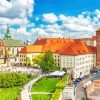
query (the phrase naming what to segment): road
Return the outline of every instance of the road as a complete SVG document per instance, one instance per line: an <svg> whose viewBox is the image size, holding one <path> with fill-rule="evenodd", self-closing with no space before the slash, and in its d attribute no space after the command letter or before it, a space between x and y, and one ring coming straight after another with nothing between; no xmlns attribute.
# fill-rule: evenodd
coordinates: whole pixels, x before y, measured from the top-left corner
<svg viewBox="0 0 100 100"><path fill-rule="evenodd" d="M75 100L86 100L86 92L84 88L83 87L86 82L90 80L92 76L88 77L90 78L85 79L79 83L78 84L75 90L75 97L76 99ZM83 99L83 98L84 98L85 99Z"/></svg>

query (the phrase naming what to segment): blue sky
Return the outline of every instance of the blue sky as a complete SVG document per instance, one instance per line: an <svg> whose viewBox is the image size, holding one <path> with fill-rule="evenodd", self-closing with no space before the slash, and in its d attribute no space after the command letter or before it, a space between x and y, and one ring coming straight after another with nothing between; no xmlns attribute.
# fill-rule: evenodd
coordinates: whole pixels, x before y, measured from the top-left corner
<svg viewBox="0 0 100 100"><path fill-rule="evenodd" d="M70 15L74 15L76 16L81 13L85 11L94 11L95 9L99 9L100 7L100 0L35 0L34 12L32 13L36 16L40 16L45 13L50 13L52 12L56 14L61 14Z"/></svg>
<svg viewBox="0 0 100 100"><path fill-rule="evenodd" d="M36 26L37 28L39 24L43 23L42 19L42 15L48 13L54 13L56 15L65 14L63 15L70 16L77 16L83 12L87 11L91 11L92 12L96 10L96 9L100 9L100 5L98 4L100 4L100 0L35 0L33 16L30 18L29 19L36 24ZM38 21L35 20L36 16L37 17L41 19Z"/></svg>
<svg viewBox="0 0 100 100"><path fill-rule="evenodd" d="M42 36L42 37L46 36L47 37L72 37L76 38L83 37L89 37L95 34L95 30L100 27L100 0L1 0L0 7L0 23L3 25L0 25L0 27L1 31L0 36L3 37L3 30L5 30L6 24L9 24L10 25L10 29L14 38L22 39L24 41L28 40L26 39L30 39L33 41L38 37Z"/></svg>

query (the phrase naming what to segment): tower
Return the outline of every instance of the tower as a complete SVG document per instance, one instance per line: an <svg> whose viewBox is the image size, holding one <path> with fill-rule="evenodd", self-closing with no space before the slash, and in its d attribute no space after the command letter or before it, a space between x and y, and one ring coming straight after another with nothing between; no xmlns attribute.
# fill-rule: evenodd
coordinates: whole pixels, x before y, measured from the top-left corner
<svg viewBox="0 0 100 100"><path fill-rule="evenodd" d="M96 45L97 49L96 54L96 65L99 69L100 67L100 30L99 28L96 32Z"/></svg>
<svg viewBox="0 0 100 100"><path fill-rule="evenodd" d="M7 31L6 31L4 39L9 40L13 39L12 38L9 28L8 24L7 27Z"/></svg>

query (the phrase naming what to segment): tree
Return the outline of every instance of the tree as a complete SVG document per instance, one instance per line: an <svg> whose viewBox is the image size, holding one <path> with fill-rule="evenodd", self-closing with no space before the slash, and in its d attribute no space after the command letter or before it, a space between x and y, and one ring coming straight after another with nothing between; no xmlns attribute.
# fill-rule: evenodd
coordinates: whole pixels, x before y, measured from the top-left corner
<svg viewBox="0 0 100 100"><path fill-rule="evenodd" d="M31 64L31 59L28 57L26 57L26 63L27 65Z"/></svg>
<svg viewBox="0 0 100 100"><path fill-rule="evenodd" d="M63 67L62 70L66 72L67 72L67 68Z"/></svg>
<svg viewBox="0 0 100 100"><path fill-rule="evenodd" d="M32 62L40 66L40 62L41 62L44 56L44 54L39 54L41 55L36 55L33 59L32 57Z"/></svg>
<svg viewBox="0 0 100 100"><path fill-rule="evenodd" d="M43 72L48 72L53 69L54 65L54 61L53 54L50 50L48 51L44 54L43 58L40 63L40 66Z"/></svg>

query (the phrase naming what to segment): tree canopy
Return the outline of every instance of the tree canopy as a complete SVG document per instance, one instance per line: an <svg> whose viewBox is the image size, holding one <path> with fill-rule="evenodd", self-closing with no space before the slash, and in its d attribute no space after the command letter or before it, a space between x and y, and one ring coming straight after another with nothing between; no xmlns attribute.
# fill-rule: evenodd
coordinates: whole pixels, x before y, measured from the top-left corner
<svg viewBox="0 0 100 100"><path fill-rule="evenodd" d="M33 59L32 57L33 64L34 63L40 66L40 62L41 62L44 56L44 54L38 54L40 55L36 55Z"/></svg>
<svg viewBox="0 0 100 100"><path fill-rule="evenodd" d="M26 57L26 63L27 65L31 64L31 59L28 57Z"/></svg>
<svg viewBox="0 0 100 100"><path fill-rule="evenodd" d="M44 54L43 58L40 62L40 66L43 72L47 72L53 69L54 65L54 59L53 54L50 50L48 51Z"/></svg>

